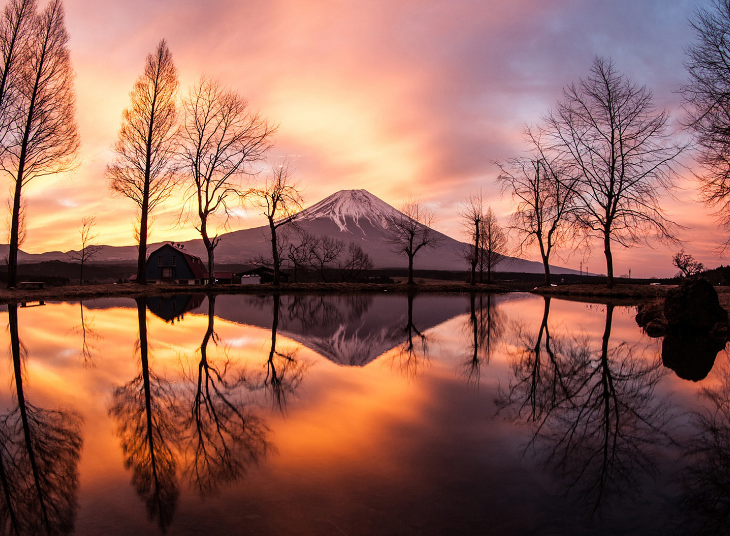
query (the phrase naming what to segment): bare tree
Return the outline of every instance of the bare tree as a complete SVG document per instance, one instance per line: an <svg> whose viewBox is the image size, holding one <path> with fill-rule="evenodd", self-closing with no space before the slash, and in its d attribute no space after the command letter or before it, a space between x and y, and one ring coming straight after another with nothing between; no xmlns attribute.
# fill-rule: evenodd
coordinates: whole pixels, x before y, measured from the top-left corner
<svg viewBox="0 0 730 536"><path fill-rule="evenodd" d="M730 0L714 0L709 8L696 8L695 20L690 23L695 32L695 42L687 48L688 59L686 63L690 82L681 89L687 113L685 123L694 134L699 150L698 161L704 172L696 174L700 184L700 193L706 204L715 208L720 221L726 228L730 228L730 44L727 37L730 32ZM730 243L725 240L725 248Z"/></svg>
<svg viewBox="0 0 730 536"><path fill-rule="evenodd" d="M528 130L527 135L534 147L534 152L531 158L517 158L499 165L501 172L497 179L502 183L502 190L508 192L517 205L511 219L511 227L522 237L519 245L520 251L536 243L539 249L545 272L545 285L550 285L550 256L554 248L569 244L575 235L575 228L569 220L574 206L576 185L570 177L566 168L560 161L545 154L538 135Z"/></svg>
<svg viewBox="0 0 730 536"><path fill-rule="evenodd" d="M250 192L261 209L269 224L272 253L272 259L274 274L274 285L279 285L280 281L281 255L277 242L277 229L293 221L297 212L301 209L303 200L301 194L299 185L292 180L289 163L285 162L278 166L271 169L271 174L267 178L263 188L257 189Z"/></svg>
<svg viewBox="0 0 730 536"><path fill-rule="evenodd" d="M470 238L470 245L466 250L464 256L469 263L471 269L470 282L472 285L476 284L476 269L479 257L479 248L481 237L481 226L484 216L484 196L481 189L476 193L471 193L459 211L464 229L466 233Z"/></svg>
<svg viewBox="0 0 730 536"><path fill-rule="evenodd" d="M425 208L419 200L410 199L403 203L399 213L389 218L388 225L385 237L392 251L408 258L408 285L414 285L413 272L414 257L424 248L434 249L442 240L442 236L431 228L434 218L433 212Z"/></svg>
<svg viewBox="0 0 730 536"><path fill-rule="evenodd" d="M68 171L75 167L79 141L75 118L75 96L73 86L73 75L67 43L69 38L66 31L63 5L61 0L51 0L44 10L35 17L28 46L22 62L22 69L17 88L17 96L13 100L14 111L11 130L4 141L3 168L12 178L14 186L8 267L8 288L14 287L17 281L17 260L20 235L22 204L22 189L34 178Z"/></svg>
<svg viewBox="0 0 730 536"><path fill-rule="evenodd" d="M508 239L506 234L498 221L491 208L488 208L484 216L482 223L482 229L480 239L480 247L478 251L480 274L480 283L483 282L483 274L486 269L487 275L487 283L491 283L492 279L492 273L496 268L496 266L504 260L506 255Z"/></svg>
<svg viewBox="0 0 730 536"><path fill-rule="evenodd" d="M130 94L131 106L123 111L123 120L118 139L113 148L115 159L107 168L107 175L111 189L135 202L139 208L139 226L135 231L139 247L138 256L137 283L146 285L146 255L148 234L148 220L153 210L170 196L177 179L174 162L177 145L177 115L175 102L178 88L178 75L165 39L159 42L154 53L147 56L143 74L138 78Z"/></svg>
<svg viewBox="0 0 730 536"><path fill-rule="evenodd" d="M300 271L304 270L311 264L312 258L312 248L317 239L315 236L301 229L296 229L297 233L297 243L289 241L287 251L287 257L293 269L294 282L298 282L298 275Z"/></svg>
<svg viewBox="0 0 730 536"><path fill-rule="evenodd" d="M342 282L351 282L357 279L364 271L372 269L374 265L368 254L364 251L360 245L350 241L345 259L340 264L339 269Z"/></svg>
<svg viewBox="0 0 730 536"><path fill-rule="evenodd" d="M673 256L672 261L673 265L677 267L680 271L679 275L682 277L691 277L698 274L703 271L704 267L702 263L696 261L692 255L685 253L684 248Z"/></svg>
<svg viewBox="0 0 730 536"><path fill-rule="evenodd" d="M345 242L328 236L319 236L313 243L310 252L310 264L315 271L319 274L323 281L326 281L326 272L329 266L336 261L345 247Z"/></svg>
<svg viewBox="0 0 730 536"><path fill-rule="evenodd" d="M189 92L182 104L184 116L181 132L181 158L186 174L187 190L185 196L185 208L183 214L189 216L193 214L197 217L196 230L200 233L207 251L208 259L209 285L214 285L214 251L220 240L220 233L228 228L228 223L232 213L231 200L238 204L245 194L243 179L251 174L250 165L260 160L272 144L272 138L275 128L257 113L251 111L246 100L236 93L226 89L217 81L203 77ZM214 219L222 220L221 224L215 228Z"/></svg>
<svg viewBox="0 0 730 536"><path fill-rule="evenodd" d="M96 223L94 217L83 217L81 221L81 226L79 230L81 239L81 249L77 251L69 251L65 254L71 259L80 262L80 273L79 284L83 286L83 272L84 264L100 253L104 246L91 243L98 237L98 233L94 233L93 229Z"/></svg>
<svg viewBox="0 0 730 536"><path fill-rule="evenodd" d="M23 63L28 53L33 38L37 7L35 0L11 0L4 8L0 22L0 142L4 142L11 129L11 125L16 117L16 100L19 96L19 85L24 67Z"/></svg>
<svg viewBox="0 0 730 536"><path fill-rule="evenodd" d="M640 87L618 71L610 60L596 57L588 77L564 88L562 100L547 117L547 135L559 157L571 166L570 175L575 178L576 220L588 237L595 236L603 241L609 287L614 285L612 241L627 248L645 239L652 233L661 239L673 240L676 225L666 218L660 204L660 194L672 187L673 161L686 147L670 143L670 134L667 130L668 113L656 111L651 92L644 86Z"/></svg>

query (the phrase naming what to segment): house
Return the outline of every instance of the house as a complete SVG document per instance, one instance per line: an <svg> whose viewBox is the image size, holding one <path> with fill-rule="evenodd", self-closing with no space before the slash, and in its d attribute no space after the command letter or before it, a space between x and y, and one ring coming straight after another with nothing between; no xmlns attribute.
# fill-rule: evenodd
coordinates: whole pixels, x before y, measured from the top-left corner
<svg viewBox="0 0 730 536"><path fill-rule="evenodd" d="M208 279L208 272L202 260L198 257L184 252L181 247L177 247L170 244L166 244L149 254L146 265L146 278L149 283L171 283L192 285L199 284L206 284Z"/></svg>

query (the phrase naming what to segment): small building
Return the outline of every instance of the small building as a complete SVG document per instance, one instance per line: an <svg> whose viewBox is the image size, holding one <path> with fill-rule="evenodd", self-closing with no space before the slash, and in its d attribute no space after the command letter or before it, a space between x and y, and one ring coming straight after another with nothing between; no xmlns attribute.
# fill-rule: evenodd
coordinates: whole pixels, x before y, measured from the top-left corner
<svg viewBox="0 0 730 536"><path fill-rule="evenodd" d="M270 283L274 281L274 270L265 266L261 266L235 275L236 278L241 278L241 284L247 284ZM255 282L244 282L244 278L248 276L259 276L259 281ZM287 273L280 271L280 282L288 282L289 276Z"/></svg>
<svg viewBox="0 0 730 536"><path fill-rule="evenodd" d="M146 280L151 283L166 283L196 285L206 284L208 279L208 272L202 260L198 257L184 252L181 248L170 244L166 244L149 254L146 265Z"/></svg>
<svg viewBox="0 0 730 536"><path fill-rule="evenodd" d="M227 271L215 271L215 284L232 284L234 276L233 272Z"/></svg>

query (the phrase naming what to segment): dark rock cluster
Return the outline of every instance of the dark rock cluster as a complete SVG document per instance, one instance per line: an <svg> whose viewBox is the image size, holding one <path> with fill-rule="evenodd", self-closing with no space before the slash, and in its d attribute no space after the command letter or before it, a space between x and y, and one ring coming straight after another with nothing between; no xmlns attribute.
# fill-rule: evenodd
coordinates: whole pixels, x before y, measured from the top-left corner
<svg viewBox="0 0 730 536"><path fill-rule="evenodd" d="M663 364L674 371L681 378L693 381L704 379L713 367L717 353L723 349L730 335L730 324L728 320L728 312L720 305L717 293L712 285L705 279L686 280L677 288L668 290L663 304L659 301L646 302L640 305L636 316L636 321L650 337L664 337L662 344L662 356Z"/></svg>

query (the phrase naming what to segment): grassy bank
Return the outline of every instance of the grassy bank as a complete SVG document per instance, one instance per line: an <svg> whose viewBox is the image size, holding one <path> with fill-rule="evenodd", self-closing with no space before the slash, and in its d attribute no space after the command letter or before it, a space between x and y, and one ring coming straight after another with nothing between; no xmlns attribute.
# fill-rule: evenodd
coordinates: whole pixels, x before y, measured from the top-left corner
<svg viewBox="0 0 730 536"><path fill-rule="evenodd" d="M574 285L564 285L553 287L538 287L530 292L537 294L576 301L599 302L604 303L608 301L617 304L637 304L645 300L663 298L669 286L639 285L619 284L609 288L604 284L576 284Z"/></svg>
<svg viewBox="0 0 730 536"><path fill-rule="evenodd" d="M417 292L424 293L510 292L510 289L502 286L481 284L473 285L457 282L424 282L411 287L405 283L387 284L357 283L292 283L282 284L277 287L271 284L251 285L216 285L212 290L217 294L225 294L316 293L347 294L356 292L399 293ZM211 288L204 286L154 285L143 286L129 283L121 284L50 287L43 289L0 289L0 303L18 303L38 301L77 300L110 297L127 297L131 298L170 294L190 294L211 292Z"/></svg>

